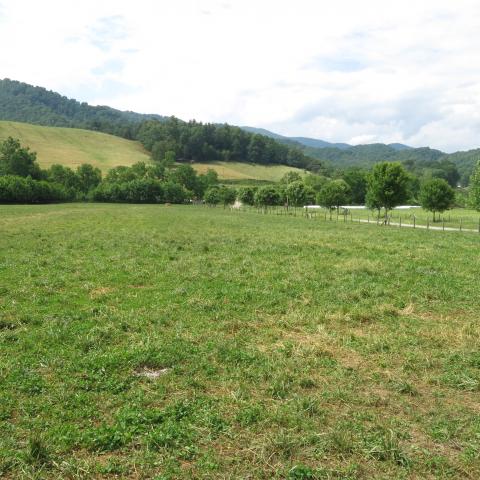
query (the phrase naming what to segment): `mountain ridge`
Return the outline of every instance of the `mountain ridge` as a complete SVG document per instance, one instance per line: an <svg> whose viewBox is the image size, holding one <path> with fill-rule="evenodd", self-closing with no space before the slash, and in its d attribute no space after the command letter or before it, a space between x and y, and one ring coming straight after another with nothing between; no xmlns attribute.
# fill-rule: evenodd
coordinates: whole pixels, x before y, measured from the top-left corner
<svg viewBox="0 0 480 480"><path fill-rule="evenodd" d="M246 126L242 126L241 128L251 133L256 133L270 137L282 141L292 141L303 145L307 147L316 148L336 148L343 150L364 145L385 145L399 151L403 150L414 149L414 147L399 143L389 143L391 144L378 143L362 144L352 145L344 142L334 143L319 139L309 137L297 136L286 136L261 128Z"/></svg>

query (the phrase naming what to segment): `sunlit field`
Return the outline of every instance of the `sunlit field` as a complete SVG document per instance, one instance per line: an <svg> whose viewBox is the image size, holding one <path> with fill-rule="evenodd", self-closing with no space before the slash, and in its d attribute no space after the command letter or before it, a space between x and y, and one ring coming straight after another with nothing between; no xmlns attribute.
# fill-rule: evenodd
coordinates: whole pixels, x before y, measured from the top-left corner
<svg viewBox="0 0 480 480"><path fill-rule="evenodd" d="M301 216L265 215L198 206L73 204L38 206L0 206L0 477L8 479L153 478L161 479L224 478L279 479L480 479L480 354L478 350L480 297L480 235L380 227L338 222L310 221Z"/></svg>
<svg viewBox="0 0 480 480"><path fill-rule="evenodd" d="M0 121L0 142L5 140L9 136L18 139L25 146L36 152L39 165L43 168L47 168L54 164L60 164L75 169L83 163L88 163L98 168L104 173L113 167L122 165L129 166L141 161L150 163L150 155L145 150L140 143L104 133L74 128L48 127L16 122Z"/></svg>

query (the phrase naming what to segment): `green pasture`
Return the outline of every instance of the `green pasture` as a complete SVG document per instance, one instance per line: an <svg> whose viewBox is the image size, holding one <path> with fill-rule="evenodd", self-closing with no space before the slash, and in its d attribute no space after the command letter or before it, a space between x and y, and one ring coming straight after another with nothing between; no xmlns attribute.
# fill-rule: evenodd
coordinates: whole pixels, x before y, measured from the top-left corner
<svg viewBox="0 0 480 480"><path fill-rule="evenodd" d="M150 163L150 155L144 149L140 143L104 133L74 128L48 127L8 121L0 121L0 142L10 136L20 140L22 145L36 152L39 165L43 168L47 168L53 164L60 164L75 169L83 163L89 163L106 173L111 168L122 165L129 166L141 161Z"/></svg>
<svg viewBox="0 0 480 480"><path fill-rule="evenodd" d="M480 236L308 220L301 216L265 215L198 206L73 204L32 206L0 206L0 478L9 479L411 479L480 479L480 354L478 350L480 298Z"/></svg>

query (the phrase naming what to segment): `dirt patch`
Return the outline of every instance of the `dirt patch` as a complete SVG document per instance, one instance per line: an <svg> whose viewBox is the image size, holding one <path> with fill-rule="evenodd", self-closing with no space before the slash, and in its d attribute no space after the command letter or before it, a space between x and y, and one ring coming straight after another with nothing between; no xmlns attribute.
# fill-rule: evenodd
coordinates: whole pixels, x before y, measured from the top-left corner
<svg viewBox="0 0 480 480"><path fill-rule="evenodd" d="M113 292L116 289L109 287L99 287L90 291L90 298L93 299L99 298Z"/></svg>
<svg viewBox="0 0 480 480"><path fill-rule="evenodd" d="M142 377L150 379L157 379L166 374L171 370L170 368L154 369L150 369L143 367L144 368L137 369L134 373L134 375L138 377Z"/></svg>

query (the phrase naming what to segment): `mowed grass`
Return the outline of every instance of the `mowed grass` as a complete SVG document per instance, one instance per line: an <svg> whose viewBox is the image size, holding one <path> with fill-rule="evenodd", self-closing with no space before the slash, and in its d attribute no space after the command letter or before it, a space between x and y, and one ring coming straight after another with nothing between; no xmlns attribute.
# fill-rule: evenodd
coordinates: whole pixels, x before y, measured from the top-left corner
<svg viewBox="0 0 480 480"><path fill-rule="evenodd" d="M75 169L83 163L89 163L106 173L111 168L122 165L129 166L141 161L150 163L150 156L139 143L99 132L71 128L47 127L16 122L0 121L0 141L4 140L9 136L20 139L22 146L27 146L37 153L38 162L42 168L47 168L53 164L61 164Z"/></svg>
<svg viewBox="0 0 480 480"><path fill-rule="evenodd" d="M312 479L480 479L480 354L478 349L480 296L479 236L316 221L301 218L238 212L208 207L74 204L46 206L0 206L0 477L8 479L39 478L126 478L189 479L193 478Z"/></svg>
<svg viewBox="0 0 480 480"><path fill-rule="evenodd" d="M302 176L305 174L304 170L283 165L264 165L235 162L212 162L210 163L193 163L192 166L198 173L204 173L209 169L215 170L218 174L220 179L233 180L262 180L266 181L277 182L282 178L284 174L290 171L298 172Z"/></svg>

